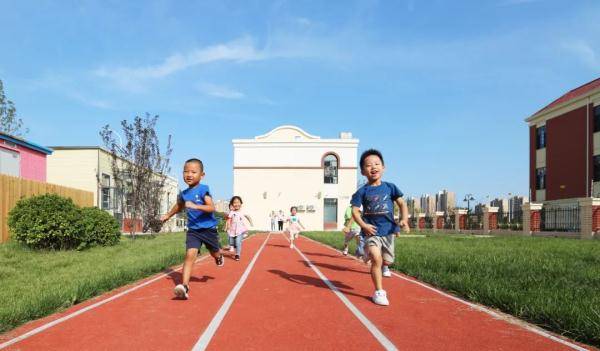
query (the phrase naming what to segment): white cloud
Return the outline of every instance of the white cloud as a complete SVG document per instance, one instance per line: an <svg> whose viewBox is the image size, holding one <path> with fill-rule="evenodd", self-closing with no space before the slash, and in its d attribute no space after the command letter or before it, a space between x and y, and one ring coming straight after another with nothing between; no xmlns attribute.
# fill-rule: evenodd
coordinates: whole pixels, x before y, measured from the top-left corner
<svg viewBox="0 0 600 351"><path fill-rule="evenodd" d="M260 60L265 58L263 53L256 49L251 38L244 37L227 43L210 46L193 50L185 54L177 53L166 58L162 63L140 67L120 67L112 68L102 67L94 71L95 75L113 80L123 86L133 90L137 90L141 88L143 80L162 78L191 67L220 61L241 62Z"/></svg>
<svg viewBox="0 0 600 351"><path fill-rule="evenodd" d="M600 65L600 56L596 50L592 46L589 42L583 39L576 39L563 42L561 46L569 52L573 54L580 60L594 69L598 69Z"/></svg>
<svg viewBox="0 0 600 351"><path fill-rule="evenodd" d="M199 86L199 88L202 93L212 97L226 99L241 99L245 98L245 94L239 91L223 86L216 85L212 84L204 83Z"/></svg>

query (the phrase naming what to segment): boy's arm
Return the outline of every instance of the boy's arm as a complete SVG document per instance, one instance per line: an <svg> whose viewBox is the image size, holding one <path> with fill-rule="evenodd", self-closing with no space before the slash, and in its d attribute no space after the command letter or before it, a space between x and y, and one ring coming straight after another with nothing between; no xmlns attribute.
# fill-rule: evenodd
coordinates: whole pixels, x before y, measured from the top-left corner
<svg viewBox="0 0 600 351"><path fill-rule="evenodd" d="M205 204L203 205L195 204L194 202L190 201L186 201L185 204L186 207L202 211L208 213L215 212L215 207L213 203L212 198L210 195L206 195L205 194L204 199Z"/></svg>
<svg viewBox="0 0 600 351"><path fill-rule="evenodd" d="M402 228L404 232L409 233L410 229L408 221L408 207L406 203L403 199L399 197L395 202L399 207L401 214L402 218L400 221L400 225Z"/></svg>
<svg viewBox="0 0 600 351"><path fill-rule="evenodd" d="M161 217L160 219L163 223L170 219L172 216L181 211L184 207L183 203L182 203L178 201L171 209L168 213L162 216Z"/></svg>
<svg viewBox="0 0 600 351"><path fill-rule="evenodd" d="M370 235L368 236L375 235L377 232L377 228L374 226L365 222L364 221L361 216L360 212L360 208L353 205L352 208L352 216L354 220L361 228L365 234Z"/></svg>

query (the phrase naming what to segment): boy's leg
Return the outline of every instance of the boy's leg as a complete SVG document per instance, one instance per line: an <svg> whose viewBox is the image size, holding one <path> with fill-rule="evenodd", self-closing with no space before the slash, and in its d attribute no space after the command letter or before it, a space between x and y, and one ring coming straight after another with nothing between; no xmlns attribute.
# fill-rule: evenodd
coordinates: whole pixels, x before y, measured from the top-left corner
<svg viewBox="0 0 600 351"><path fill-rule="evenodd" d="M228 234L229 251L232 252L234 251L235 241L235 237L229 236Z"/></svg>
<svg viewBox="0 0 600 351"><path fill-rule="evenodd" d="M182 276L182 284L188 287L190 278L193 265L197 257L198 249L199 248L191 248L187 249L186 254L184 261Z"/></svg>
<svg viewBox="0 0 600 351"><path fill-rule="evenodd" d="M364 256L364 243L365 245L364 237L361 235L359 234L355 236L357 245L356 249L355 254L359 258Z"/></svg>
<svg viewBox="0 0 600 351"><path fill-rule="evenodd" d="M371 276L376 290L382 290L382 268L381 270L382 262L381 249L375 245L369 245L368 249L371 260Z"/></svg>
<svg viewBox="0 0 600 351"><path fill-rule="evenodd" d="M388 266L392 265L395 259L394 248L394 235L389 235L389 236L381 238L382 245L381 249L382 257L382 275L386 277L391 277L392 275L390 270Z"/></svg>

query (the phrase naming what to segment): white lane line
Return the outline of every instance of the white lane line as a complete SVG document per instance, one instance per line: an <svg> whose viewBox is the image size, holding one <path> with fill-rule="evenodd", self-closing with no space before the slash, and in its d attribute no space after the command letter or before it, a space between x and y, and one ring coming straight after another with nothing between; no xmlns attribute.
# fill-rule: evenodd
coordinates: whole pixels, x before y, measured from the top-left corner
<svg viewBox="0 0 600 351"><path fill-rule="evenodd" d="M590 350L573 343L557 337L536 326L532 325L513 316L497 312L480 305L475 304L439 290L416 280L405 277L394 272L392 272L393 275L401 279L420 286L444 296L453 300L469 306L474 309L487 314L495 318L523 328L534 333L552 340L578 351L588 351ZM302 237L306 239L341 254L341 251L338 250L322 243L304 236ZM361 260L356 259L357 261L362 262Z"/></svg>
<svg viewBox="0 0 600 351"><path fill-rule="evenodd" d="M398 350L394 344L361 312L346 297L311 261L300 251L295 244L295 249L310 267L319 277L335 294L357 318L373 335L381 344L386 350Z"/></svg>
<svg viewBox="0 0 600 351"><path fill-rule="evenodd" d="M136 290L177 272L183 268L179 266L171 272L158 276L154 278L108 298L88 306L65 316L43 325L17 337L0 344L0 350L26 339L50 328L84 313L130 293ZM211 256L207 254L194 262L197 263Z"/></svg>
<svg viewBox="0 0 600 351"><path fill-rule="evenodd" d="M261 253L270 237L271 233L270 232L261 246L244 272L237 284L235 285L219 310L215 315L193 348L192 351L202 350L206 349L232 304L251 271L254 265Z"/></svg>

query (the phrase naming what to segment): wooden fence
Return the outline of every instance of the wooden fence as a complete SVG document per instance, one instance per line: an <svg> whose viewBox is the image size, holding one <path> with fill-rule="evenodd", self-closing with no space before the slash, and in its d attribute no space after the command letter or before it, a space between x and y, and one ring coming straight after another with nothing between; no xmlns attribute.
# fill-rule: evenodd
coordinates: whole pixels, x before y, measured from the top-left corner
<svg viewBox="0 0 600 351"><path fill-rule="evenodd" d="M42 182L27 180L0 174L0 243L5 242L9 239L8 220L8 213L14 207L19 199L49 193L54 193L62 196L71 198L75 204L86 207L94 205L92 192L80 190Z"/></svg>

